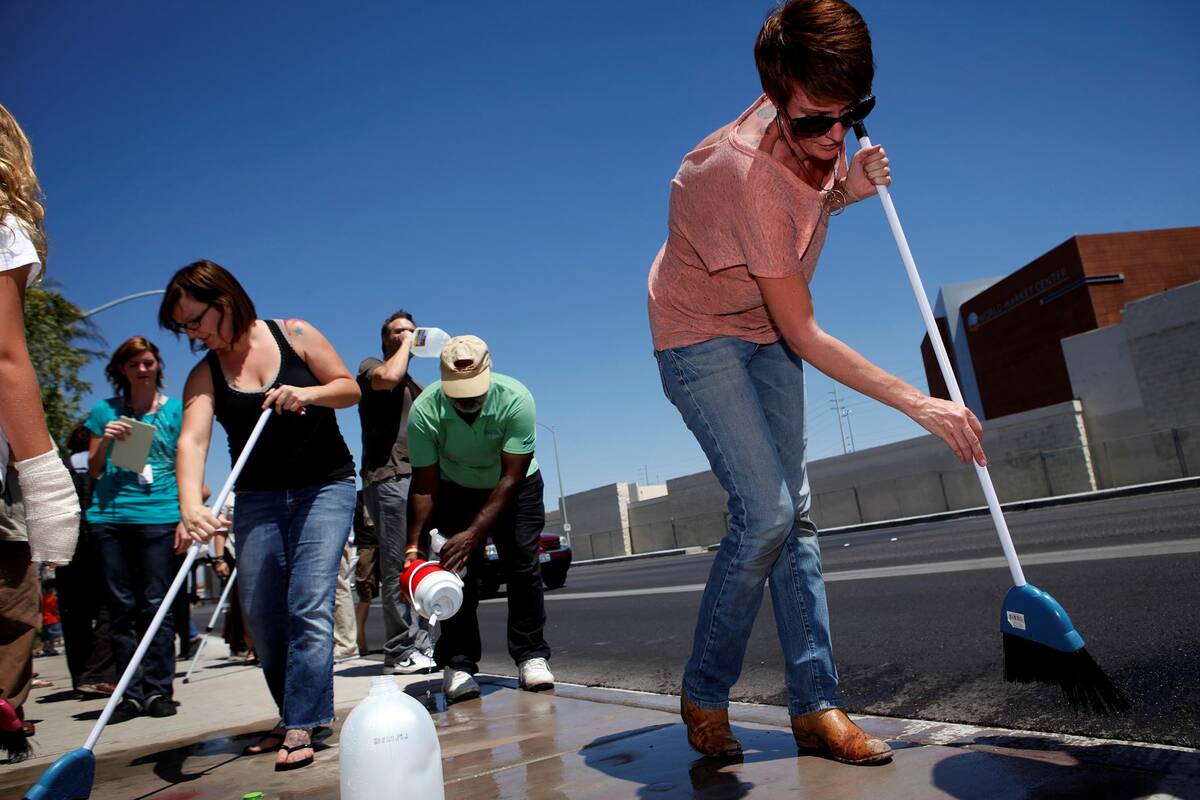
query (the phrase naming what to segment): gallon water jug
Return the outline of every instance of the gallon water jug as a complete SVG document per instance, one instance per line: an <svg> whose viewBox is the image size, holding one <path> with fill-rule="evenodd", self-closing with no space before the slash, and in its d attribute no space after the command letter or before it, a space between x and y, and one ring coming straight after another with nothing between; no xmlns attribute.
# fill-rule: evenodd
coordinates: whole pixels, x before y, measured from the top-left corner
<svg viewBox="0 0 1200 800"><path fill-rule="evenodd" d="M374 677L369 694L352 711L342 728L339 741L340 800L386 800L397 799L444 800L443 776L440 749L435 726L428 711L421 703L401 690L390 676Z"/></svg>
<svg viewBox="0 0 1200 800"><path fill-rule="evenodd" d="M462 606L464 582L458 575L443 568L437 562L418 560L414 560L400 576L401 589L405 601L409 603L417 613L429 620L431 626L435 625L438 620L452 617Z"/></svg>
<svg viewBox="0 0 1200 800"><path fill-rule="evenodd" d="M414 340L411 352L413 356L429 358L438 358L441 354L442 350L451 337L447 332L438 328L417 328L413 334Z"/></svg>

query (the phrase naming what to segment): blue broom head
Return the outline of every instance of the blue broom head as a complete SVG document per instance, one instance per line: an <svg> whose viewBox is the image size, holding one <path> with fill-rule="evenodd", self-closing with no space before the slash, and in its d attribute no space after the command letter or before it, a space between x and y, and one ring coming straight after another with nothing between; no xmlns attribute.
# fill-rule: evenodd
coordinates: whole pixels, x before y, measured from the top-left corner
<svg viewBox="0 0 1200 800"><path fill-rule="evenodd" d="M1066 611L1052 596L1030 584L1018 587L1014 586L1008 592L1004 600L1001 617L1001 629L1004 634L1023 638L1065 653L1072 653L1084 647L1084 641L1074 627Z"/></svg>
<svg viewBox="0 0 1200 800"><path fill-rule="evenodd" d="M86 748L80 747L66 753L55 761L45 772L36 784L23 795L23 800L88 800L94 784L96 763L93 752Z"/></svg>
<svg viewBox="0 0 1200 800"><path fill-rule="evenodd" d="M1005 662L1005 680L1012 682L1036 682L1058 685L1072 708L1102 714L1114 714L1128 711L1131 706L1125 695L1108 677L1084 647L1084 642L1061 605L1045 592L1029 584L1010 589L1004 600L1001 616Z"/></svg>

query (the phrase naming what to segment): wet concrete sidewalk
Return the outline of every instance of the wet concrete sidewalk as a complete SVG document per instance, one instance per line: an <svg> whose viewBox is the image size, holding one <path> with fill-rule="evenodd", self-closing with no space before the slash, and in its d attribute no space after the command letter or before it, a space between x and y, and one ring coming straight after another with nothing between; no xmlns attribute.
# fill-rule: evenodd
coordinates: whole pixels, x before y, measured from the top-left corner
<svg viewBox="0 0 1200 800"><path fill-rule="evenodd" d="M700 758L688 748L677 710L678 697L561 685L552 693L535 694L519 691L511 678L481 676L483 697L446 708L439 679L421 676L397 679L432 711L441 743L447 800L498 798L560 799L797 797L887 800L891 798L1200 798L1200 751L877 717L854 717L867 730L889 740L896 752L892 763L876 767L850 767L817 757L796 755L783 708L736 704L730 711L746 754L738 763ZM98 746L94 798L177 800L235 800L258 790L266 800L338 798L338 723L318 737L316 764L294 772L274 773L272 755L241 756L242 749L275 722L260 673L231 660L207 658L188 685L177 684L180 714L166 719L136 719L107 729ZM27 708L39 726L37 760L0 768L0 798L19 797L58 755L81 744L103 704L100 700L76 701L55 687L37 690ZM335 691L341 721L368 690L371 677L382 672L379 662L364 660L337 665ZM58 670L53 659L38 659L38 672L54 681ZM406 797L398 770L396 798ZM63 664L58 686L69 685Z"/></svg>

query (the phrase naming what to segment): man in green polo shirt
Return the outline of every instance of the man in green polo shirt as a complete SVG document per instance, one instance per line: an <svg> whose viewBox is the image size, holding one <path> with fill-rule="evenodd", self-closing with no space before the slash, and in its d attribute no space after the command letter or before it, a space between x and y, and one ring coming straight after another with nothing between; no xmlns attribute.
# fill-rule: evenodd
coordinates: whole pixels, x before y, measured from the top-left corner
<svg viewBox="0 0 1200 800"><path fill-rule="evenodd" d="M479 571L483 564L485 543L490 535L507 576L508 620L507 627L508 649L518 667L521 687L532 692L552 688L554 680L547 663L551 651L544 638L545 610L538 555L545 519L542 478L534 454L536 439L535 401L527 388L514 378L492 372L487 344L473 335L451 338L441 353L441 380L427 387L412 405L408 425L409 455L413 473L408 502L408 541L405 564L424 556L422 544L433 527L448 539L440 553L442 566L453 571L467 569L462 609L444 621L434 651L435 663L444 669L444 691L449 703L479 696L479 688L474 680L482 650L477 614Z"/></svg>

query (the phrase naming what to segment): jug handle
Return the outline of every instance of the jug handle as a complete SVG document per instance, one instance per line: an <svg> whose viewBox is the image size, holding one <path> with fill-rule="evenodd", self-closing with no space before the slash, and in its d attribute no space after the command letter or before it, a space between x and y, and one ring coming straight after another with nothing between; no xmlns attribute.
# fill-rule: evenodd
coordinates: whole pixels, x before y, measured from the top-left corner
<svg viewBox="0 0 1200 800"><path fill-rule="evenodd" d="M420 606L416 596L413 590L413 582L417 574L428 566L434 566L437 562L427 561L411 573L408 580L408 594L411 599L412 604L415 611L420 615Z"/></svg>

